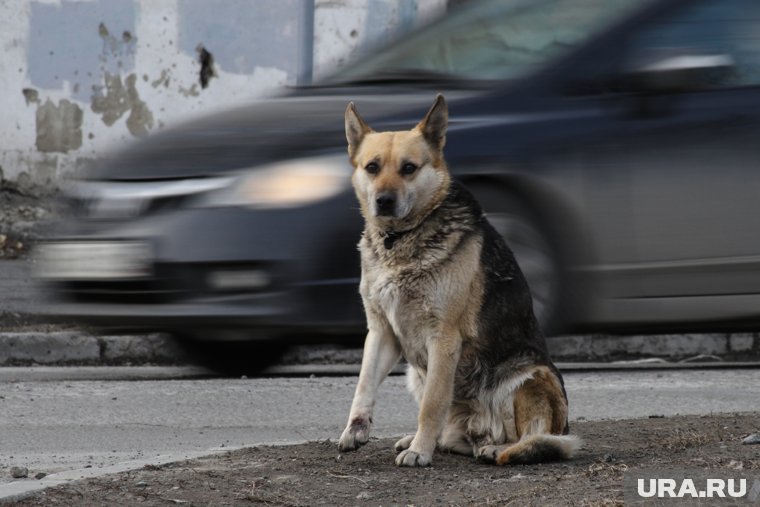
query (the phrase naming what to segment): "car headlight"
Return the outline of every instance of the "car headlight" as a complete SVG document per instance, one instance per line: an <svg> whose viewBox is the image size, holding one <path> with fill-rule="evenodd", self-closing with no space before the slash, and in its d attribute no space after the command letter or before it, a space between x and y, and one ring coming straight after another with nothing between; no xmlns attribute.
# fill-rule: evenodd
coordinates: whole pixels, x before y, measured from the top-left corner
<svg viewBox="0 0 760 507"><path fill-rule="evenodd" d="M283 208L300 206L325 200L341 193L349 187L352 169L346 154L332 155L289 160L265 166L239 173L226 188L206 194L197 204L204 207L236 206L258 208Z"/></svg>

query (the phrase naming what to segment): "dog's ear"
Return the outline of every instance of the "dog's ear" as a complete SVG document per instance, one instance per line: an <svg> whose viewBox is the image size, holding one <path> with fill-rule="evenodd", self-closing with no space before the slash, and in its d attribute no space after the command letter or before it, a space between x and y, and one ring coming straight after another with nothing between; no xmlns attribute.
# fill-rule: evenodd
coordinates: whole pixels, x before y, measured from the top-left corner
<svg viewBox="0 0 760 507"><path fill-rule="evenodd" d="M358 113L353 102L350 102L347 107L345 113L345 131L348 144L348 153L352 161L359 145L366 134L372 131L372 130L363 120Z"/></svg>
<svg viewBox="0 0 760 507"><path fill-rule="evenodd" d="M448 109L443 95L439 93L436 97L434 102L422 121L418 124L417 128L422 132L423 136L428 143L436 149L441 150L445 144L445 139L448 121Z"/></svg>

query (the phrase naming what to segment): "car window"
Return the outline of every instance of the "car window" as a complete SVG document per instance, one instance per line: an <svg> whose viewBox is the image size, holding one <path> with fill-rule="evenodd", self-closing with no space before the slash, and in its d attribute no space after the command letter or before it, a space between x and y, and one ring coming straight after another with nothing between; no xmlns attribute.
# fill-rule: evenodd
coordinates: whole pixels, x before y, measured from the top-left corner
<svg viewBox="0 0 760 507"><path fill-rule="evenodd" d="M404 72L448 75L468 79L513 79L524 75L569 51L633 8L646 4L648 0L499 0L476 3L468 9L453 13L449 17L414 36L363 62L356 62L335 78L340 81L356 80L364 76Z"/></svg>
<svg viewBox="0 0 760 507"><path fill-rule="evenodd" d="M650 60L669 57L681 57L684 62L703 62L706 66L712 62L730 62L731 68L726 72L716 72L713 80L708 85L712 87L734 87L760 84L760 0L699 0L637 32L631 40L632 55L647 55Z"/></svg>

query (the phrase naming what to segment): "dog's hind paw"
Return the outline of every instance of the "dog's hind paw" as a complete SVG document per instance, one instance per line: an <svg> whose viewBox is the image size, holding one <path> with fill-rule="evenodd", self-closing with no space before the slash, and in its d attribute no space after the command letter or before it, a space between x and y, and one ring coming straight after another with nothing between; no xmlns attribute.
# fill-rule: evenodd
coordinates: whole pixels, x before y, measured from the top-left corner
<svg viewBox="0 0 760 507"><path fill-rule="evenodd" d="M415 435L408 435L403 437L395 443L394 447L395 451L399 452L408 449Z"/></svg>
<svg viewBox="0 0 760 507"><path fill-rule="evenodd" d="M419 453L408 449L399 453L395 460L396 466L409 467L422 467L431 465L432 459L432 454L424 453Z"/></svg>
<svg viewBox="0 0 760 507"><path fill-rule="evenodd" d="M341 435L339 442L339 451L343 452L355 450L367 443L369 439L371 422L367 417L354 417L349 423Z"/></svg>

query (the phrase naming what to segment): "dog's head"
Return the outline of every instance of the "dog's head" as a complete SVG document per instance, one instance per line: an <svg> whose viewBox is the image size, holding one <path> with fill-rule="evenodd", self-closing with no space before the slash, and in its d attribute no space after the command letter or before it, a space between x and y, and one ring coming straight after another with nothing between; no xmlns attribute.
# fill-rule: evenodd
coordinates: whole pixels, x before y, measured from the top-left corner
<svg viewBox="0 0 760 507"><path fill-rule="evenodd" d="M349 156L354 168L352 180L365 219L376 223L387 230L416 224L442 201L448 191L450 178L443 155L448 117L447 107L443 96L438 94L434 103L423 119L410 131L374 132L360 117L353 103L348 104L345 114L345 125Z"/></svg>

